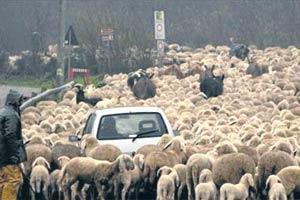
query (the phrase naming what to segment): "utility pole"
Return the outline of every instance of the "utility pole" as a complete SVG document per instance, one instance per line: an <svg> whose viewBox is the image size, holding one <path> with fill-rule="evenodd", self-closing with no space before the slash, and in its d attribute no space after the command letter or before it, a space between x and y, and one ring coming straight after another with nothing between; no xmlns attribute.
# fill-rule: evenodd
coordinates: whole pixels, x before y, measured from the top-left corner
<svg viewBox="0 0 300 200"><path fill-rule="evenodd" d="M65 0L59 0L59 26L60 30L59 43L59 52L58 63L59 65L57 69L57 75L58 85L63 85L64 83L65 78L64 73L65 71L64 56L65 58L64 53L65 33Z"/></svg>

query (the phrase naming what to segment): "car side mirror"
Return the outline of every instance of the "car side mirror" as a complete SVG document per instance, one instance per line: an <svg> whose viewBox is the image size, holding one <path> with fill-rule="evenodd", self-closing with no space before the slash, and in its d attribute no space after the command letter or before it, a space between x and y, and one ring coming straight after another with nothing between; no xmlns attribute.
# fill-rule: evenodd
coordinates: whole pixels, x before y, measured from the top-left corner
<svg viewBox="0 0 300 200"><path fill-rule="evenodd" d="M81 140L80 136L79 138L78 135L69 135L69 138L68 138L70 142L77 142Z"/></svg>

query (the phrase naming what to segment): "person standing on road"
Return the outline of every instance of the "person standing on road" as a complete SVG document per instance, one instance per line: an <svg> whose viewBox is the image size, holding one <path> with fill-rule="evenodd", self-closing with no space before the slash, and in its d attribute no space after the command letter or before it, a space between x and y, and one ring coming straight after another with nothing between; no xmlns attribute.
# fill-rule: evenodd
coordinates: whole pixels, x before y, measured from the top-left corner
<svg viewBox="0 0 300 200"><path fill-rule="evenodd" d="M19 108L22 103L23 97L18 91L10 90L6 98L5 106L0 109L0 200L16 200L20 184L22 180L22 173L20 165L22 162L26 161L27 157L25 147L23 141L21 130L21 123L20 108Z"/></svg>

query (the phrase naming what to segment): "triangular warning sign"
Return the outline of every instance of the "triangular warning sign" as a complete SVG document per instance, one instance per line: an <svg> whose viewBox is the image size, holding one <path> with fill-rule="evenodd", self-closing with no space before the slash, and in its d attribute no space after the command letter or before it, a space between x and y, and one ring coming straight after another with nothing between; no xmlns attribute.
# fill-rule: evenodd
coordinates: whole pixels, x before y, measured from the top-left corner
<svg viewBox="0 0 300 200"><path fill-rule="evenodd" d="M71 45L76 46L74 45L79 45L78 41L75 34L74 30L72 26L70 26L65 36L65 45Z"/></svg>

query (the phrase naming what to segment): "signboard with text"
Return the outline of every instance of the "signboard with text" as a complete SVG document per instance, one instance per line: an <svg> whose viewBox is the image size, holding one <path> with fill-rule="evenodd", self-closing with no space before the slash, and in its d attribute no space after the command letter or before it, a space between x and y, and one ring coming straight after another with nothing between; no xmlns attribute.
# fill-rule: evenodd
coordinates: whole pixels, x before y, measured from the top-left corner
<svg viewBox="0 0 300 200"><path fill-rule="evenodd" d="M155 39L158 40L165 40L165 24L164 15L164 11L155 11L154 14L154 20L155 24L154 22L155 30Z"/></svg>
<svg viewBox="0 0 300 200"><path fill-rule="evenodd" d="M114 30L111 28L104 28L102 29L101 30L101 40L104 41L113 41L114 37L113 36Z"/></svg>

